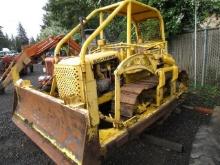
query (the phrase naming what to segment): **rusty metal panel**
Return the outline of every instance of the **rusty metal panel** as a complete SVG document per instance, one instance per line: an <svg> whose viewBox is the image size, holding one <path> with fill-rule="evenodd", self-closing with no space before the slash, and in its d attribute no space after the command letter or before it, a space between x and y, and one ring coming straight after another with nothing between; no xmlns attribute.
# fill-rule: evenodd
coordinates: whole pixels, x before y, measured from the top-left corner
<svg viewBox="0 0 220 165"><path fill-rule="evenodd" d="M123 104L122 102L121 107L121 115L125 117L132 117L134 113L134 105L128 104Z"/></svg>
<svg viewBox="0 0 220 165"><path fill-rule="evenodd" d="M140 94L144 88L142 88L144 87L137 84L127 84L125 85L120 89L124 92L130 92L134 94Z"/></svg>
<svg viewBox="0 0 220 165"><path fill-rule="evenodd" d="M138 95L137 94L129 93L131 92L126 92L122 91L121 94L121 103L135 104L136 103L136 99Z"/></svg>
<svg viewBox="0 0 220 165"><path fill-rule="evenodd" d="M152 81L153 82L147 81L139 81L141 82L133 83L125 84L122 88L121 86L121 91L126 92L132 93L135 94L140 94L145 88L146 90L152 88L156 86L158 82Z"/></svg>
<svg viewBox="0 0 220 165"><path fill-rule="evenodd" d="M134 113L135 108L134 110L134 104L131 104L121 103L121 110L120 108L121 112L121 116L124 117L129 118L127 117L132 117ZM112 107L114 107L115 104L113 100L112 105ZM112 113L114 113L114 109L112 108Z"/></svg>
<svg viewBox="0 0 220 165"><path fill-rule="evenodd" d="M140 82L126 84L121 87L121 98L120 102L121 108L121 115L125 117L132 117L135 111L136 107L135 106L137 102L137 98L141 93L143 90L147 90L152 88L156 86L157 85L157 81L154 77L150 77L148 80L138 81ZM112 107L114 107L114 102L113 100ZM114 112L114 110L111 111Z"/></svg>
<svg viewBox="0 0 220 165"><path fill-rule="evenodd" d="M134 104L135 104L137 99L138 95L140 95L143 90L147 90L152 88L156 86L158 84L153 81L154 82L144 81L139 81L141 82L133 83L126 84L122 87L121 88L121 103Z"/></svg>
<svg viewBox="0 0 220 165"><path fill-rule="evenodd" d="M14 113L14 116L20 117L24 118L24 122L29 123L30 127L43 136L52 143L59 150L65 155L70 158L79 162L83 161L84 150L86 141L87 131L89 123L87 110L78 108L72 109L60 103L61 100L52 97L32 89L26 89L17 87L18 103Z"/></svg>
<svg viewBox="0 0 220 165"><path fill-rule="evenodd" d="M77 164L69 159L68 159L47 140L44 138L38 133L29 127L29 125L25 123L21 120L20 121L17 117L13 116L12 120L20 129L40 147L56 164L64 164L62 165Z"/></svg>

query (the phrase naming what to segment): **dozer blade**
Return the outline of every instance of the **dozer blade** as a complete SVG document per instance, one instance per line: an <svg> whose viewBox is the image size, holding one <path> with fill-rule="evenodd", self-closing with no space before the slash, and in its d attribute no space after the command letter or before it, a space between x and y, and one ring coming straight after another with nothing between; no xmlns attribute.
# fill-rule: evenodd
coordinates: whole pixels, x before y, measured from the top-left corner
<svg viewBox="0 0 220 165"><path fill-rule="evenodd" d="M52 97L33 89L29 88L24 88L16 87L16 91L15 95L13 115L13 122L28 136L53 160L56 164L97 164L98 158L96 159L99 155L99 151L98 136L89 136L89 122L88 111L84 109L80 108L71 108L63 104L61 100Z"/></svg>

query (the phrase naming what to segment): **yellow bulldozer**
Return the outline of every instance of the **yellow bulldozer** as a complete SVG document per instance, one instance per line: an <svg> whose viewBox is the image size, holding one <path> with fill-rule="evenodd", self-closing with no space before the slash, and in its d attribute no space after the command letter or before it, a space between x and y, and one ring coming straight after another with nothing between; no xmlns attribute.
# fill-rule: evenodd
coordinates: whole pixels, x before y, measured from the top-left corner
<svg viewBox="0 0 220 165"><path fill-rule="evenodd" d="M174 60L167 50L167 43L165 39L164 26L163 18L158 10L140 2L133 0L123 0L123 1L107 6L95 9L64 37L57 45L54 54L55 66L54 64L53 80L50 92L40 91L31 85L30 81L20 79L18 72L14 68L12 74L15 90L13 113L13 122L28 136L57 164L99 164L102 157L107 155L112 148L121 146L131 139L142 132L148 127L171 113L177 104L180 97L187 89L187 74L179 69ZM85 39L80 52L78 56L63 58L59 58L60 49L65 42L77 33L81 33L86 25L93 20L98 21L96 29ZM117 17L121 18L125 23L125 29L121 29L121 32L126 32L126 37L125 41L109 42L105 37L106 30L109 26ZM149 40L145 37L146 31L146 25L149 20L158 22L158 34L156 39ZM94 39L96 43L94 47Z"/></svg>

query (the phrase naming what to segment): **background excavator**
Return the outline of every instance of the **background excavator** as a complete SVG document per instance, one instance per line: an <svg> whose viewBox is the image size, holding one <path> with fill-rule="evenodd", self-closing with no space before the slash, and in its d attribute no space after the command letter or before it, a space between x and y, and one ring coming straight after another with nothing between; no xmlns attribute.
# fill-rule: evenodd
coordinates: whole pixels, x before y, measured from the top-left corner
<svg viewBox="0 0 220 165"><path fill-rule="evenodd" d="M49 92L44 91L34 88L30 81L21 79L18 74L19 68L15 67L12 71L12 75L15 88L15 92L12 121L28 136L57 164L78 164L95 165L100 164L101 157L107 155L114 147L119 147L142 132L148 127L157 121L166 118L174 109L182 95L187 89L187 74L178 67L174 59L167 51L167 43L165 39L164 26L163 18L158 10L152 7L135 0L124 0L114 4L96 9L89 14L86 18L81 19L80 23L71 30L57 45L54 52L54 64L52 85ZM83 43L79 55L65 58L60 58L60 51L62 46L77 33L81 33L85 27L91 23L91 21L97 21L97 26L90 36ZM105 38L104 33L116 17L124 21L125 25L121 30L127 34L125 40L123 39L111 42ZM157 38L150 38L146 37L146 32L149 22L156 21L158 26L157 31ZM95 47L93 40L98 39Z"/></svg>
<svg viewBox="0 0 220 165"><path fill-rule="evenodd" d="M54 48L57 44L64 36L60 35L61 36L50 37L37 43L32 45L26 46L20 54L16 55L9 59L6 57L5 61L3 56L3 62L5 62L4 66L8 66L5 69L3 68L4 71L0 79L0 94L4 93L4 89L8 86L12 79L12 72L15 67L19 73L20 72L27 69L27 67L30 67L30 70L33 71L33 67L32 63L35 63L41 56L46 62L46 70L51 70L50 66L51 67L53 67L53 59L52 61L48 59L45 60L45 53L50 50ZM65 44L68 45L68 50L67 54L70 55L77 55L80 51L80 45L75 42L74 40L70 39L68 40L67 40ZM50 73L46 72L49 74L53 74L50 71Z"/></svg>

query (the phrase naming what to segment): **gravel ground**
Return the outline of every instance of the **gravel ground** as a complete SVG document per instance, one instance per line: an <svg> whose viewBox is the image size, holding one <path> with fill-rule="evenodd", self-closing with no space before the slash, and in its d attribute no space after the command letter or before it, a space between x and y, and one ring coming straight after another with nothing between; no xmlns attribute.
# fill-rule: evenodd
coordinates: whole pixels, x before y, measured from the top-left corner
<svg viewBox="0 0 220 165"><path fill-rule="evenodd" d="M131 165L135 164L152 165L188 165L193 142L195 135L197 131L200 126L208 123L210 118L209 116L203 115L193 111L182 109L181 113L174 113L161 125L157 125L150 129L144 132L144 134L148 134L165 139L175 142L183 144L184 148L184 153L177 153L177 152L150 144L147 142L143 135L134 140L129 142L125 145L117 149L112 151L110 155L106 158L103 164L112 165L122 164ZM29 139L12 123L11 118L11 114L13 99L13 94L12 85L6 90L6 94L0 96L0 164L34 164L38 165L49 164L53 164L53 162ZM200 105L201 101L199 97L195 94L187 94L185 104L190 104L193 102L195 106L195 104ZM41 74L41 67L35 64L34 73L26 77L36 82L37 76Z"/></svg>
<svg viewBox="0 0 220 165"><path fill-rule="evenodd" d="M220 106L216 106L214 110L213 114L210 121L208 125L201 126L197 132L197 133L194 140L191 154L190 165L200 165L204 164L209 165L219 165L220 163L220 116Z"/></svg>
<svg viewBox="0 0 220 165"><path fill-rule="evenodd" d="M0 96L0 150L0 164L15 165L19 165L17 164L23 165L38 164L36 165L49 164L53 164L53 162L26 136L23 132L19 130L11 120L11 116L13 101L13 88L11 84L6 90L5 94ZM23 78L25 79L26 77L31 79L34 84L36 85L38 75L42 74L40 65L35 65L35 72Z"/></svg>

